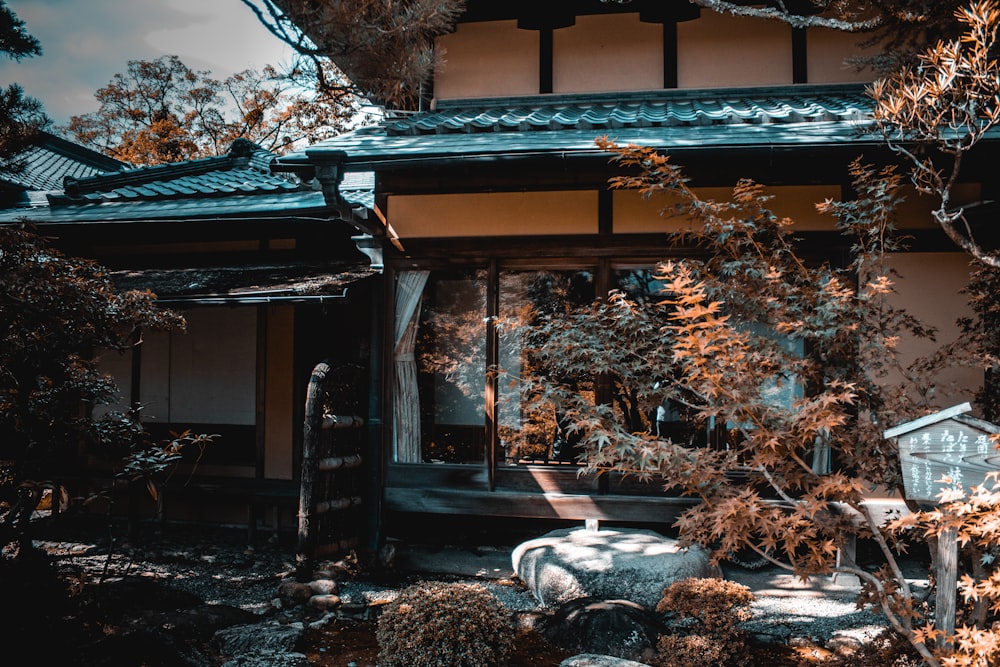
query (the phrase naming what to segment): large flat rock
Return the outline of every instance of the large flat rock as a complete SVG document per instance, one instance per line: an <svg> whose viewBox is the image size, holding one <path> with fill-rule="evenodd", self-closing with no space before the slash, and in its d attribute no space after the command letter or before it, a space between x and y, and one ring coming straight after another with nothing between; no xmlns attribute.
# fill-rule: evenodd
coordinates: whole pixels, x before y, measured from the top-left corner
<svg viewBox="0 0 1000 667"><path fill-rule="evenodd" d="M559 667L649 667L646 663L642 663L616 657L597 654L582 654L568 658L560 663Z"/></svg>
<svg viewBox="0 0 1000 667"><path fill-rule="evenodd" d="M577 528L556 530L518 545L512 552L512 563L515 574L522 579L539 603L545 606L555 606L580 597L629 600L652 610L661 598L664 588L675 581L690 577L720 577L719 569L710 565L708 551L699 547L681 549L676 540L650 530L632 529L610 529L592 530Z"/></svg>

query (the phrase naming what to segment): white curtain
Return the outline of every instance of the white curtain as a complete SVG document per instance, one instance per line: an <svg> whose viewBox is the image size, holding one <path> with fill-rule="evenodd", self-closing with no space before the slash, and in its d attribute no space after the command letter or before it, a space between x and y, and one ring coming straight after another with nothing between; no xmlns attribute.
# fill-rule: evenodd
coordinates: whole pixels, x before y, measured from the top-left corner
<svg viewBox="0 0 1000 667"><path fill-rule="evenodd" d="M394 357L395 377L393 388L393 399L394 431L396 447L396 460L400 462L420 462L422 458L420 430L420 408L417 378L417 367L414 351L419 324L420 308L423 292L429 276L429 271L404 271L397 274L395 293Z"/></svg>

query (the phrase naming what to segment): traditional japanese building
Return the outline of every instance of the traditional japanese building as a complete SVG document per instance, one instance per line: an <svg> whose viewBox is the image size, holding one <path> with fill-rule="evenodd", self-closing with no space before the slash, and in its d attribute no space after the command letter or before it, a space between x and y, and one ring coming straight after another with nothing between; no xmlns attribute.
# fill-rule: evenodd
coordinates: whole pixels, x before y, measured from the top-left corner
<svg viewBox="0 0 1000 667"><path fill-rule="evenodd" d="M804 251L817 258L842 263L848 252L831 219L816 213L815 202L851 197L847 164L860 155L873 162L894 159L871 126L872 102L864 92L872 73L844 64L859 49L852 34L700 10L687 2L552 0L541 3L469 1L453 32L436 40L442 59L421 112L387 111L385 120L278 158L242 142L223 157L69 180L42 205L4 211L2 221L33 220L68 251L105 262L122 286L147 287L188 318L188 334L149 336L133 357L106 359L124 389L124 402L143 405L147 425L161 433L174 427L221 434L219 447L196 466L206 493L184 509L187 519L234 520L218 510L228 489L255 508L278 508L271 525L290 528L303 465L304 439L323 418L305 407L311 372L319 361L330 361L328 385L341 388L338 410L364 419L347 452L360 467L346 489L331 485L323 508L360 505L371 547L385 536L380 527L438 515L667 524L690 502L620 475L583 475L557 417L543 417L523 406L517 381L499 382L490 369L501 368L512 378L529 363L524 340L492 325L533 311L587 304L617 288L639 297L657 292L651 269L664 260L691 252L667 238L688 222L659 215L662 204L607 185L617 169L595 138L655 147L684 168L694 189L705 197L726 197L740 178L753 178L773 193L775 213L793 218ZM911 247L891 259L900 272L897 297L946 338L954 335L969 262L932 223L928 203L911 196L901 216ZM995 195L994 145L987 145L966 163L957 204L983 205ZM939 394L942 407L961 402L983 381L981 372L965 370L954 374L962 395ZM328 465L347 466L341 455Z"/></svg>
<svg viewBox="0 0 1000 667"><path fill-rule="evenodd" d="M99 412L135 409L154 442L185 431L217 436L203 451L191 451L154 504L149 497L132 498L142 506L131 509L136 516L195 521L293 528L299 495L304 405L310 373L323 359L350 381L350 397L341 401L343 411L366 413L371 321L382 293L371 282L381 274L381 259L355 227L343 223L311 182L269 171L275 155L241 138L222 156L120 171L60 173L58 183L24 198L23 205L0 212L0 224L29 224L64 253L99 260L120 289L152 290L160 304L184 315L185 332L145 332L131 354L103 353L100 366L115 377L121 394L117 405L98 407ZM359 209L372 206L370 173L344 179L343 199ZM80 461L84 484L108 480L111 461ZM350 452L359 449L357 433ZM353 484L343 492L359 493Z"/></svg>
<svg viewBox="0 0 1000 667"><path fill-rule="evenodd" d="M46 132L42 132L35 143L0 166L0 208L44 204L46 193L61 190L64 177L83 178L123 170L129 166L115 159Z"/></svg>
<svg viewBox="0 0 1000 667"><path fill-rule="evenodd" d="M685 502L665 495L657 484L641 485L615 475L580 476L556 419L540 420L523 407L516 382L497 382L487 369L501 368L511 377L527 362L522 341L487 323L515 319L526 310L581 305L615 290L655 291L649 270L658 262L686 251L669 243L666 232L682 230L686 220L660 216L661 203L607 186L616 169L594 140L601 136L663 150L687 172L696 191L707 197L726 197L739 178L753 178L774 195L775 213L793 218L805 253L837 263L847 256L844 242L813 204L850 197L847 164L859 155L876 162L893 158L871 126L873 101L864 92L872 72L852 68L845 60L858 52L858 36L829 30L793 28L783 22L717 14L680 1L470 2L453 32L436 40L441 59L425 111L390 113L384 123L333 138L276 161L275 168L316 174L331 206L342 200L341 181L361 172L374 174L373 232L382 240L386 263L382 407L380 411L384 516L405 517L414 512L508 517L670 522ZM900 272L899 297L946 336L954 336L956 296L967 281L967 260L932 224L928 203L911 196L901 220L912 237L910 251L892 258ZM982 202L997 186L982 153L964 172L963 203ZM981 382L981 373L964 371L953 377L970 391ZM942 406L956 402L942 391Z"/></svg>

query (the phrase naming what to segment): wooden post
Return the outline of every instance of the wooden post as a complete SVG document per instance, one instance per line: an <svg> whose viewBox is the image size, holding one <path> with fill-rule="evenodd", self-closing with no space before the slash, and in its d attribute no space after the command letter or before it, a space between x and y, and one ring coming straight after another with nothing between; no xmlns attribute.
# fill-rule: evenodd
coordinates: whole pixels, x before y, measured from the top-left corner
<svg viewBox="0 0 1000 667"><path fill-rule="evenodd" d="M939 534L937 548L935 621L936 627L945 634L939 641L939 647L950 646L955 629L957 594L957 572L958 568L957 529L953 526L948 526ZM949 520L946 514L945 521Z"/></svg>
<svg viewBox="0 0 1000 667"><path fill-rule="evenodd" d="M852 533L846 536L844 542L838 549L836 557L836 566L848 565L855 566L857 561L857 535ZM833 583L837 584L855 586L860 586L860 580L858 576L854 574L847 574L840 572L836 572L831 578Z"/></svg>
<svg viewBox="0 0 1000 667"><path fill-rule="evenodd" d="M305 566L313 557L315 528L312 524L314 485L316 471L316 459L319 455L320 432L322 427L324 387L330 369L326 363L321 362L314 367L307 390L303 431L303 449L298 518L298 537L297 560L299 567Z"/></svg>
<svg viewBox="0 0 1000 667"><path fill-rule="evenodd" d="M1000 458L990 440L1000 434L1000 426L969 416L971 405L967 402L883 431L883 437L897 441L905 494L907 500L937 505L942 491L960 491L967 493L976 486L984 484L987 476L1000 468ZM955 628L957 599L958 558L956 517L945 511L941 519L945 526L938 536L935 567L936 587L935 626L944 636L938 643L939 647L951 646Z"/></svg>

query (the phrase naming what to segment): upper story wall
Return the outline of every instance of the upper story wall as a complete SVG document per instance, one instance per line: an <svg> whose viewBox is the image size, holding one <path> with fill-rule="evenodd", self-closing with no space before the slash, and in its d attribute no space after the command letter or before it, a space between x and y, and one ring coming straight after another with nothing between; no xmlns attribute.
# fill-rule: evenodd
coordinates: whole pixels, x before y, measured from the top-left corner
<svg viewBox="0 0 1000 667"><path fill-rule="evenodd" d="M777 85L797 83L846 83L872 80L870 71L859 72L845 64L846 57L860 53L857 35L816 28L797 32L782 22L730 16L703 10L699 18L677 23L642 22L638 13L577 16L573 25L552 30L550 43L545 30L520 29L514 19L459 24L454 32L438 39L437 46L443 61L435 73L434 92L436 99L518 96L552 92L559 94L651 90L671 87L696 88Z"/></svg>

